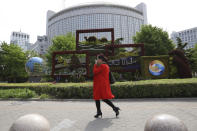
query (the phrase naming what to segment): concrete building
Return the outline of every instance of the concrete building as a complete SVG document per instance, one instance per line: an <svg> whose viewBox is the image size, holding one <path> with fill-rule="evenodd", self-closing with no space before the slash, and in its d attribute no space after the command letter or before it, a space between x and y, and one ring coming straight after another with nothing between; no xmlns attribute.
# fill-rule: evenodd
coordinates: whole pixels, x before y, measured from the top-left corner
<svg viewBox="0 0 197 131"><path fill-rule="evenodd" d="M47 49L48 49L49 45L48 47L48 41L47 36L37 36L37 41L35 42L36 43L31 46L31 50L36 52L40 55L41 55L45 54Z"/></svg>
<svg viewBox="0 0 197 131"><path fill-rule="evenodd" d="M146 5L143 3L139 4L135 7L134 8L127 6L105 3L101 2L103 3L97 3L81 5L75 6L68 8L62 10L56 13L52 11L48 11L47 14L46 32L49 42L49 44L52 44L52 38L59 35L64 35L68 33L69 32L71 32L75 34L76 30L88 29L109 28L114 28L115 38L115 39L120 38L124 38L124 41L122 43L126 44L133 43L132 36L133 36L137 33L136 32L140 30L141 25L146 24L147 24L147 16ZM84 41L84 36L88 36L93 35L100 39L101 37L105 37L109 40L111 40L110 33L91 33L87 34L85 33L80 35L80 41Z"/></svg>
<svg viewBox="0 0 197 131"><path fill-rule="evenodd" d="M20 31L21 32L12 32L10 38L10 43L17 44L19 46L25 51L29 50L29 49L31 45L29 42L29 35L26 33L24 33Z"/></svg>
<svg viewBox="0 0 197 131"><path fill-rule="evenodd" d="M180 37L180 39L181 39L183 43L188 43L188 44L185 48L185 49L194 48L195 44L197 44L197 27L189 29L187 29L182 31L176 32L172 32L171 37L171 38L174 42L175 43L177 44L176 37Z"/></svg>

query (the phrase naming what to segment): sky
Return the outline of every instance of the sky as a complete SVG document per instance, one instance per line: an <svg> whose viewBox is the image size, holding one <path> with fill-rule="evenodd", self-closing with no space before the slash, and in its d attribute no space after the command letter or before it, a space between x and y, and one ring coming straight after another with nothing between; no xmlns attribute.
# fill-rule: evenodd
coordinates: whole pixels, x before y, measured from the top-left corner
<svg viewBox="0 0 197 131"><path fill-rule="evenodd" d="M16 31L20 31L26 33L30 35L30 43L35 43L38 35L43 36L41 35L46 35L46 14L48 10L51 10L57 12L63 9L80 4L96 2L102 2L102 1L88 0L1 0L0 3L0 42L4 41L10 44L10 38L11 32ZM102 0L107 2L119 4L128 6L133 7L142 2L146 4L147 8L147 13L148 23L161 28L169 33L169 35L174 31L179 31L195 27L197 27L197 14L196 16L197 8L197 0Z"/></svg>

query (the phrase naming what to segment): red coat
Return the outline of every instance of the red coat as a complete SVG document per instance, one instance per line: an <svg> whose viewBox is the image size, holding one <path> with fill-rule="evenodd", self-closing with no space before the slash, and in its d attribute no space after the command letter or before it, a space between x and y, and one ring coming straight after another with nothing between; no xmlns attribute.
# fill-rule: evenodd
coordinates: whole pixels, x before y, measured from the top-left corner
<svg viewBox="0 0 197 131"><path fill-rule="evenodd" d="M114 98L114 96L111 91L109 79L109 66L106 64L102 64L99 66L98 67L95 63L93 71L94 75L93 84L93 97L95 100L106 99L110 99Z"/></svg>

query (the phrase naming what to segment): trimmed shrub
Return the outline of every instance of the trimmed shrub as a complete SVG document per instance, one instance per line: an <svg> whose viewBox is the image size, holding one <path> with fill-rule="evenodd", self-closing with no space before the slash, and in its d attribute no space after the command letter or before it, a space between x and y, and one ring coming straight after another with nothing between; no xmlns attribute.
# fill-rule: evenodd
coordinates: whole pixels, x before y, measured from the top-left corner
<svg viewBox="0 0 197 131"><path fill-rule="evenodd" d="M40 99L45 99L50 98L49 95L45 94L41 94Z"/></svg>
<svg viewBox="0 0 197 131"><path fill-rule="evenodd" d="M0 90L0 98L6 98L4 99L11 98L32 98L37 96L37 93L36 95L35 91L28 89L19 89L21 88L17 89L13 88L15 89L6 89Z"/></svg>
<svg viewBox="0 0 197 131"><path fill-rule="evenodd" d="M184 97L197 97L197 78L193 78L191 79L167 79L153 80L149 80L130 82L116 82L115 84L111 85L112 92L115 96L115 97L120 99L125 98L163 98ZM21 92L21 98L24 91L25 93L24 98L34 97L37 93L38 98L45 98L49 97L51 98L72 99L70 98L77 99L92 99L93 89L92 84L93 83L90 82L86 83L60 83L56 84L46 83L36 83L14 84L10 84L0 83L0 92L4 92L0 94L0 98L17 98L19 97L13 94L18 94L15 92ZM1 94L12 94L9 96L4 96ZM9 92L5 93L6 89L7 91ZM10 93L8 90L11 90ZM12 92L15 91L14 93Z"/></svg>

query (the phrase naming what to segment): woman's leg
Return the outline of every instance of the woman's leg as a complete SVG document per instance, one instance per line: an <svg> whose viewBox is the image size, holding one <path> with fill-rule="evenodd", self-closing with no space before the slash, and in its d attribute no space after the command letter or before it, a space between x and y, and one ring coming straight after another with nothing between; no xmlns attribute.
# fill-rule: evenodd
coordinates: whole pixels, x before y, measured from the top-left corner
<svg viewBox="0 0 197 131"><path fill-rule="evenodd" d="M107 99L102 100L114 109L115 107L113 103L109 100Z"/></svg>
<svg viewBox="0 0 197 131"><path fill-rule="evenodd" d="M97 114L99 112L101 112L100 104L100 100L95 100L97 110Z"/></svg>
<svg viewBox="0 0 197 131"><path fill-rule="evenodd" d="M113 103L109 100L108 99L104 99L103 101L108 104L108 105L112 107L112 108L116 114L116 118L119 114L120 107L119 109L119 107L115 107Z"/></svg>
<svg viewBox="0 0 197 131"><path fill-rule="evenodd" d="M96 107L97 109L97 114L93 117L98 118L100 115L102 118L102 114L100 106L100 100L95 100Z"/></svg>

